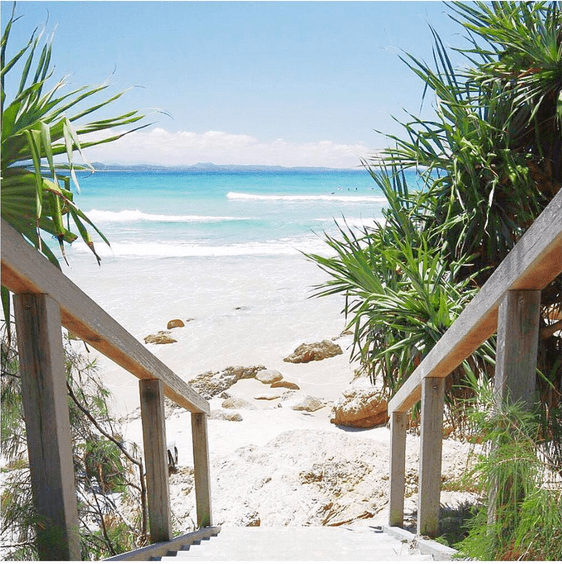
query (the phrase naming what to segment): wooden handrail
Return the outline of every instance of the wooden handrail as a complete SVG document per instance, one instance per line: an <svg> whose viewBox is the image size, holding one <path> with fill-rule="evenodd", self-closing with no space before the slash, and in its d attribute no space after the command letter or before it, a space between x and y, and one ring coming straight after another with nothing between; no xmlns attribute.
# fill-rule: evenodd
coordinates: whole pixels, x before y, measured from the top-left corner
<svg viewBox="0 0 562 564"><path fill-rule="evenodd" d="M492 335L496 332L498 308L502 298L507 290L542 289L562 271L562 189L553 199L508 255L449 329L442 337L389 402L388 413L406 411L421 398L421 383L423 378L432 377L446 377Z"/></svg>
<svg viewBox="0 0 562 564"><path fill-rule="evenodd" d="M16 231L7 222L1 220L1 250L2 284L15 294L33 293L50 295L60 305L62 324L68 329L103 354L140 379L157 379L163 382L165 395L179 405L194 413L210 413L209 403L163 363L50 262L42 256Z"/></svg>
<svg viewBox="0 0 562 564"><path fill-rule="evenodd" d="M80 558L79 528L74 478L61 327L65 327L139 379L139 386L151 540L157 542L170 541L172 528L168 478L168 458L166 442L164 395L191 412L197 521L198 528L212 526L212 521L207 420L210 410L209 402L198 394L26 241L22 236L2 219L1 226L1 245L2 285L13 292L22 385L22 397L28 442L29 463L35 507L45 524L37 528L39 558L46 560L75 560ZM56 536L61 542L51 542Z"/></svg>

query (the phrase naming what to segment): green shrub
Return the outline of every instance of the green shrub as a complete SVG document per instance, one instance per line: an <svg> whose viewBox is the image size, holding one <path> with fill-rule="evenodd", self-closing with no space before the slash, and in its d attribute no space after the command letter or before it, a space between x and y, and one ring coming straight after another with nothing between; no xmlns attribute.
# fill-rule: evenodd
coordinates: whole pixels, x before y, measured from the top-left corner
<svg viewBox="0 0 562 564"><path fill-rule="evenodd" d="M551 456L552 448L560 445L562 436L545 436L541 415L527 411L518 403L498 407L495 403L491 391L485 390L479 394L477 405L470 411L469 416L474 426L474 431L484 446L473 471L465 478L468 483L479 486L484 504L469 525L468 537L456 546L462 555L481 560L559 560L562 553L562 465Z"/></svg>

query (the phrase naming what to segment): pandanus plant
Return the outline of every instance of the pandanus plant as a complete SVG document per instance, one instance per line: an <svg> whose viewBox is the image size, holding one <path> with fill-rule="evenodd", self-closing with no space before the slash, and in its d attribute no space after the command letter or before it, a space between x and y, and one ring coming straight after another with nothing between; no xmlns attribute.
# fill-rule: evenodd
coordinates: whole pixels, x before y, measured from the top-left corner
<svg viewBox="0 0 562 564"><path fill-rule="evenodd" d="M334 253L332 257L309 256L331 277L318 288L318 295L341 293L347 298L344 311L355 332L355 352L373 377L380 376L391 395L458 315L463 305L485 281L562 186L562 11L560 2L454 2L446 5L467 41L465 47L454 50L467 66L455 66L451 50L433 29L434 55L431 65L408 54L402 59L425 84L424 99L432 95L433 116L430 120L410 114L401 124L403 133L388 136L393 145L365 165L388 200L384 224L375 231L354 235L344 226L337 237L326 237ZM562 339L558 332L562 326L562 281L559 277L542 291L541 340L539 347L540 388L544 402L554 407L562 402ZM493 373L492 341L461 367L467 382ZM403 178L412 171L419 173L421 189L408 190Z"/></svg>
<svg viewBox="0 0 562 564"><path fill-rule="evenodd" d="M65 259L64 244L73 242L80 236L100 262L91 235L92 229L108 244L107 239L74 202L74 191L80 190L76 171L86 168L92 169L83 151L92 146L109 143L148 124L141 125L125 130L115 130L138 122L145 117L136 110L111 118L88 121L91 115L104 109L122 96L124 92L99 99L110 86L106 83L91 87L87 86L68 90L66 77L53 83L52 52L52 38L43 41L43 35L36 29L26 44L15 50L15 54L8 57L10 34L17 19L14 5L11 16L6 24L1 41L1 96L2 128L1 151L1 193L2 205L1 216L19 232L54 264L60 266L59 261L45 240L47 236L55 237L59 243L62 255ZM2 286L2 300L7 321L9 310L8 291ZM81 165L75 161L77 152L81 157ZM9 101L6 86L13 96Z"/></svg>

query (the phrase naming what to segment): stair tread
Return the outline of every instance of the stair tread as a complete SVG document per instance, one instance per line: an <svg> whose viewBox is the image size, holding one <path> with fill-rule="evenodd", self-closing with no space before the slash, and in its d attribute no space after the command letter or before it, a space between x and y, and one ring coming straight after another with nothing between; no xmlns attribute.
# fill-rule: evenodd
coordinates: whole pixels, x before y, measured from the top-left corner
<svg viewBox="0 0 562 564"><path fill-rule="evenodd" d="M386 533L376 531L372 528L355 529L339 527L289 527L279 528L253 527L247 528L223 527L219 535L208 542L196 547L192 546L189 550L178 551L177 555L162 557L162 561L203 560L325 560L432 560L431 555L421 555L418 550L411 550L410 545Z"/></svg>

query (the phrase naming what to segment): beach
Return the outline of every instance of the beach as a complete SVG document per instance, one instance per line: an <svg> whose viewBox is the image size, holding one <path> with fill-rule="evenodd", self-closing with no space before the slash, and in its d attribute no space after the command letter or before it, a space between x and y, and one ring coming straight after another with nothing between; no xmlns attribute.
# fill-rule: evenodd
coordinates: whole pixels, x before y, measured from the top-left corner
<svg viewBox="0 0 562 564"><path fill-rule="evenodd" d="M296 388L272 388L253 377L242 379L210 398L209 442L215 523L235 526L366 525L387 523L389 429L384 425L369 430L331 424L333 406L348 388L373 388L371 381L356 376L357 364L350 362L352 338L345 331L344 297L313 298L314 287L326 280L326 276L303 252L329 253L320 233L335 231L334 219L345 217L350 224L363 227L381 219L384 200L372 187L372 180L354 172L347 175L226 175L210 178L146 176L107 173L96 185L83 182L84 208L111 240L112 250L97 244L103 262L99 268L92 256L78 245L68 250L70 266L63 271L140 341L165 330L174 343L145 345L187 383L208 372L219 373L229 367L259 367L278 372ZM169 407L166 428L167 440L178 447L178 471L170 477L172 506L179 530L188 530L195 523L190 416L184 410ZM102 377L113 396L113 410L123 421L125 437L142 445L137 380L93 351ZM327 340L341 346L341 355L297 365L284 361L299 345ZM447 440L443 464L445 480L456 480L465 469L468 446ZM414 515L419 438L411 435L408 444L409 511ZM298 407L307 398L316 401L314 409ZM183 326L167 329L171 320L180 320ZM199 184L210 182L203 191Z"/></svg>
<svg viewBox="0 0 562 564"><path fill-rule="evenodd" d="M322 234L335 232L335 218L361 228L381 218L385 200L365 171L328 172L150 173L98 173L80 178L81 190L76 201L112 243L110 248L96 236L96 250L101 257L101 267L83 243L66 248L70 266L63 265L63 272L139 340L166 329L169 319L182 319L186 327L175 330L176 344L148 347L185 381L207 370L219 370L231 365L263 364L279 370L279 360L302 342L337 337L345 328L344 297L312 298L314 286L327 280L325 274L302 254L308 252L329 253ZM100 365L116 401L116 408L121 415L138 406L136 382L121 369L100 358ZM342 365L347 381L353 369Z"/></svg>

